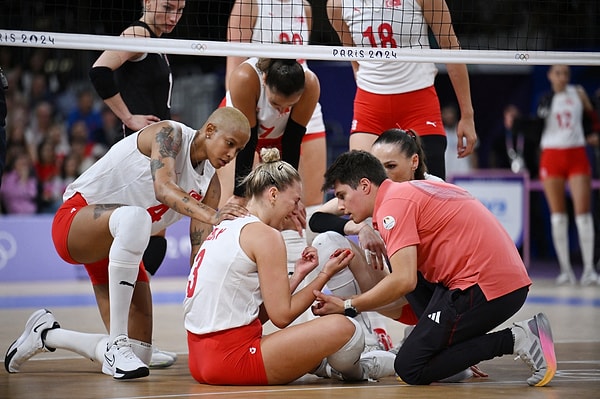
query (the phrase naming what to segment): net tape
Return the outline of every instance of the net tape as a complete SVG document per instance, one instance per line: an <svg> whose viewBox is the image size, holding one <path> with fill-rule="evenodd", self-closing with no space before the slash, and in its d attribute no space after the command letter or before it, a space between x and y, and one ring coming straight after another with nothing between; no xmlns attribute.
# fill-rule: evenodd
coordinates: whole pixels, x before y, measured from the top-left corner
<svg viewBox="0 0 600 399"><path fill-rule="evenodd" d="M505 50L463 50L352 47L315 45L297 46L286 44L247 43L159 38L134 38L117 36L74 34L50 32L0 29L0 46L29 47L81 50L114 50L170 54L225 57L229 56L279 58L301 58L311 60L350 61L390 61L477 64L512 65L550 65L560 63L585 66L600 66L600 52L529 51Z"/></svg>

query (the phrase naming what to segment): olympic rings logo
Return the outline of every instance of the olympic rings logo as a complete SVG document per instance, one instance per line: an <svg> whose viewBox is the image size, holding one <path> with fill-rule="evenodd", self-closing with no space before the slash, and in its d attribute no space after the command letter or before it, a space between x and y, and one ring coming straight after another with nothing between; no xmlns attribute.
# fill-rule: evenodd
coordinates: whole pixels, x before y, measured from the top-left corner
<svg viewBox="0 0 600 399"><path fill-rule="evenodd" d="M199 43L195 42L191 44L191 48L194 50L200 51L204 51L208 48L207 47L204 43Z"/></svg>
<svg viewBox="0 0 600 399"><path fill-rule="evenodd" d="M515 55L515 59L523 61L527 61L529 58L529 54L525 53L516 53Z"/></svg>
<svg viewBox="0 0 600 399"><path fill-rule="evenodd" d="M9 260L15 256L17 251L17 243L14 237L9 233L5 231L0 231L0 270L4 268L7 264Z"/></svg>

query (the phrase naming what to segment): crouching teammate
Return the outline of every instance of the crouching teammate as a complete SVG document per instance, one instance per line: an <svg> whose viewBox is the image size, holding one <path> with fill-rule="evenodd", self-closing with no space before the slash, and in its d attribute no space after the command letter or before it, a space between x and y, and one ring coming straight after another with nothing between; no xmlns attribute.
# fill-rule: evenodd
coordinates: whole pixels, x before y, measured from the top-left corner
<svg viewBox="0 0 600 399"><path fill-rule="evenodd" d="M148 366L152 353L152 304L147 275L141 260L151 235L174 223L184 216L190 217L190 234L192 254L196 253L211 225L246 214L246 209L233 205L215 211L219 201L220 185L215 169L222 167L234 158L249 140L250 128L248 121L240 111L229 107L216 110L199 131L173 121L163 121L149 126L123 139L113 146L107 154L67 187L64 197L65 202L55 215L52 231L54 243L58 253L67 263L84 264L92 282L101 316L109 334L85 334L60 328L52 313L44 309L35 312L30 318L22 335L8 348L4 365L9 372L18 372L23 363L35 354L45 350L68 349L100 363L103 372L117 379L129 379L148 376Z"/></svg>
<svg viewBox="0 0 600 399"><path fill-rule="evenodd" d="M556 359L549 321L543 313L499 331L490 332L517 312L525 302L531 282L515 245L495 216L475 198L462 188L442 182L415 180L399 183L388 180L381 161L365 151L352 151L343 154L331 165L325 176L325 188L333 187L340 209L358 223L371 216L375 227L385 243L392 271L372 288L346 301L315 291L319 301L313 312L320 315L342 313L347 309L357 312L378 309L406 295L412 308L423 315L398 352L395 362L396 373L408 384L423 385L444 379L480 362L507 354L517 354L533 371L527 381L529 385L542 386L550 382L556 371Z"/></svg>
<svg viewBox="0 0 600 399"><path fill-rule="evenodd" d="M185 326L188 332L189 364L191 374L200 383L223 385L259 385L286 384L310 372L320 376L340 376L343 380L357 381L393 375L393 354L383 351L375 351L364 354L364 332L353 319L340 315L329 315L291 326L292 321L309 308L315 299L313 291L322 289L333 274L347 266L354 256L347 247L333 252L317 277L297 292L293 293L306 275L317 266L316 248L307 247L296 264L294 274L288 279L285 243L279 230L286 219L298 210L302 189L299 173L289 164L280 160L277 149L262 149L261 156L263 162L244 179L249 216L221 223L215 227L198 252L189 276L184 304ZM270 319L281 330L263 336L262 324Z"/></svg>

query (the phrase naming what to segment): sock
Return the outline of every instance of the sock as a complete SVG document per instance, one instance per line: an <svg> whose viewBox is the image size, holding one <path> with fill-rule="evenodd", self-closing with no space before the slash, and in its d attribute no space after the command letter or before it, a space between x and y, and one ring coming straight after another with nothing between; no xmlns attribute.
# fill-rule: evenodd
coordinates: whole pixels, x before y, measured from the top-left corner
<svg viewBox="0 0 600 399"><path fill-rule="evenodd" d="M106 352L108 337L106 334L96 334L84 333L59 328L46 330L46 335L44 341L45 345L52 348L68 350L78 354L93 361L97 361L101 364L104 360L104 353Z"/></svg>
<svg viewBox="0 0 600 399"><path fill-rule="evenodd" d="M109 227L114 239L109 252L109 259L108 272L109 276L110 320L110 338L111 342L119 335L128 335L128 325L129 311L141 260L149 241L151 226L150 216L143 207L125 206L116 209L112 214L109 220Z"/></svg>
<svg viewBox="0 0 600 399"><path fill-rule="evenodd" d="M147 343L136 339L129 338L132 349L134 353L142 362L148 366L151 360L152 356L153 349L152 344Z"/></svg>
<svg viewBox="0 0 600 399"><path fill-rule="evenodd" d="M281 233L284 239L285 244L286 248L287 256L288 273L293 273L296 261L301 257L302 253L307 246L306 242L306 238L301 236L297 231L293 230L283 230Z"/></svg>
<svg viewBox="0 0 600 399"><path fill-rule="evenodd" d="M561 273L572 273L572 269L570 261L568 231L568 218L567 214L559 213L552 213L551 217L552 237L555 250L559 263Z"/></svg>
<svg viewBox="0 0 600 399"><path fill-rule="evenodd" d="M577 228L580 248L584 267L583 272L586 273L595 272L593 260L594 252L594 228L593 219L591 213L586 213L584 214L576 215L575 220Z"/></svg>

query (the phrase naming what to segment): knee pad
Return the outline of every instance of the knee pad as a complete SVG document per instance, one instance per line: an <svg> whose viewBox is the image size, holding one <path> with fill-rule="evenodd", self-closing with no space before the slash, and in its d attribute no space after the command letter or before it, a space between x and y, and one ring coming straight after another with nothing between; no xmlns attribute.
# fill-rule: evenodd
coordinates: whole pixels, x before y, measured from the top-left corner
<svg viewBox="0 0 600 399"><path fill-rule="evenodd" d="M147 246L149 241L151 230L151 220L150 216L146 210L140 207L132 206L124 206L114 210L109 219L109 228L114 240L109 253L109 259L112 261L122 262L128 264L134 263L139 264L143 253Z"/></svg>
<svg viewBox="0 0 600 399"><path fill-rule="evenodd" d="M319 264L317 268L321 270L332 254L338 249L351 247L350 242L343 236L336 232L330 231L317 235L312 244L318 251ZM345 268L340 271L331 277L326 286L336 295L344 297L360 294L360 290L355 280L354 276L349 268ZM342 289L343 292L337 291Z"/></svg>
<svg viewBox="0 0 600 399"><path fill-rule="evenodd" d="M327 357L327 361L331 367L342 374L345 380L354 380L358 381L363 379L363 372L359 362L360 356L364 349L364 332L360 325L356 321L351 318L346 318L354 324L355 328L354 333L350 339L343 347L333 354Z"/></svg>
<svg viewBox="0 0 600 399"><path fill-rule="evenodd" d="M165 237L161 236L151 236L147 247L144 253L142 258L146 271L149 272L153 277L160 266L165 257L167 249L167 241Z"/></svg>

